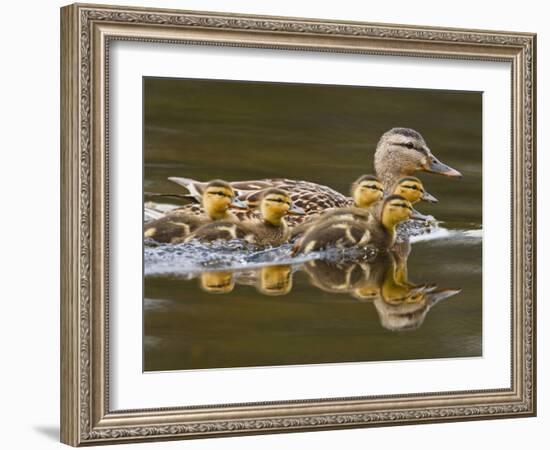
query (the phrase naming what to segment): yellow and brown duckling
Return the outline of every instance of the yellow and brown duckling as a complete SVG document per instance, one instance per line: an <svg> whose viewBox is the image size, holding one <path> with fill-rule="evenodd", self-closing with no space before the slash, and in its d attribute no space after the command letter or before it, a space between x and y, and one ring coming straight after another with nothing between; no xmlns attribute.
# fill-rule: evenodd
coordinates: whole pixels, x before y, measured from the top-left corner
<svg viewBox="0 0 550 450"><path fill-rule="evenodd" d="M335 218L356 220L368 219L369 215L369 209L379 202L383 198L384 192L384 187L377 177L370 175L364 175L353 182L350 192L353 200L353 206L337 208L332 208L324 211L320 214L303 223L296 226L292 229L291 236L295 237L302 234L310 227L320 222Z"/></svg>
<svg viewBox="0 0 550 450"><path fill-rule="evenodd" d="M417 172L427 172L455 178L461 177L460 172L446 165L437 159L432 153L421 134L409 128L392 128L380 138L374 156L374 163L376 175L385 187L391 189L399 179L412 175ZM348 197L326 186L307 181L277 178L269 179L239 181L231 182L231 186L237 192L239 199L245 201L260 190L273 187L286 190L290 195L293 204L305 210L305 215L289 217L288 224L292 227L308 220L327 209L349 207L354 205L353 198ZM192 196L197 196L205 188L205 183L187 178L171 177L170 180L186 188ZM243 217L251 218L257 215L256 211L250 210L238 213Z"/></svg>
<svg viewBox="0 0 550 450"><path fill-rule="evenodd" d="M392 195L400 195L407 199L413 205L422 200L432 203L437 203L439 200L425 190L422 181L416 177L409 176L400 178L392 190Z"/></svg>
<svg viewBox="0 0 550 450"><path fill-rule="evenodd" d="M180 242L191 233L206 224L215 221L237 221L236 217L228 210L232 206L242 208L247 207L241 201L236 198L235 192L229 183L221 180L213 180L206 185L201 199L204 212L203 214L193 214L185 207L172 210L160 218L150 221L145 225L144 234L144 238L151 238L157 242L168 243L175 243Z"/></svg>
<svg viewBox="0 0 550 450"><path fill-rule="evenodd" d="M261 219L241 222L236 222L223 220L207 224L201 227L187 237L186 241L195 240L204 241L227 240L240 239L259 246L275 246L280 245L287 241L289 236L289 229L285 220L286 214L304 214L303 210L292 205L291 198L286 191L275 188L264 190L260 203Z"/></svg>
<svg viewBox="0 0 550 450"><path fill-rule="evenodd" d="M403 196L391 195L384 200L380 215L377 219L371 212L365 220L350 220L335 218L313 225L295 245L292 252L304 254L332 247L341 248L348 248L357 247L361 248L372 247L380 249L388 249L394 245L396 237L396 226L404 221L415 217L415 212L410 203Z"/></svg>

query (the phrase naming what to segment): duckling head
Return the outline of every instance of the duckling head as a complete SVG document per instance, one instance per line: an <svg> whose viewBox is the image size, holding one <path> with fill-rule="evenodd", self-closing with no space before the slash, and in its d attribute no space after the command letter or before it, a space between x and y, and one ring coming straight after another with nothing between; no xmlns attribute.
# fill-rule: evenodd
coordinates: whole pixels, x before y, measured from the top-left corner
<svg viewBox="0 0 550 450"><path fill-rule="evenodd" d="M410 202L400 195L391 195L385 199L382 209L381 221L385 228L389 230L393 230L397 224L413 217L414 211Z"/></svg>
<svg viewBox="0 0 550 450"><path fill-rule="evenodd" d="M304 212L302 209L292 205L292 201L290 195L284 190L276 188L272 188L266 190L263 194L260 204L260 208L263 219L270 224L278 226L282 224L282 221L285 215L290 214L298 214L303 216Z"/></svg>
<svg viewBox="0 0 550 450"><path fill-rule="evenodd" d="M205 188L202 198L202 203L205 210L209 217L215 220L224 219L228 217L228 210L231 205L241 207L241 202L237 199L234 191L230 184L222 180L211 180Z"/></svg>
<svg viewBox="0 0 550 450"><path fill-rule="evenodd" d="M375 169L377 174L386 185L393 185L397 178L406 175L411 175L417 171L421 171L433 173L451 177L462 177L461 173L438 160L432 153L421 134L416 131L409 128L393 128L382 135L377 145L374 160Z"/></svg>
<svg viewBox="0 0 550 450"><path fill-rule="evenodd" d="M377 177L370 175L363 175L352 184L351 193L356 206L362 208L367 208L378 201L381 200L384 194L384 189L382 184Z"/></svg>
<svg viewBox="0 0 550 450"><path fill-rule="evenodd" d="M420 179L415 177L409 176L400 179L395 187L393 194L400 195L406 199L412 204L414 204L421 200L427 201L431 203L436 203L438 200L433 196L427 192L426 192Z"/></svg>

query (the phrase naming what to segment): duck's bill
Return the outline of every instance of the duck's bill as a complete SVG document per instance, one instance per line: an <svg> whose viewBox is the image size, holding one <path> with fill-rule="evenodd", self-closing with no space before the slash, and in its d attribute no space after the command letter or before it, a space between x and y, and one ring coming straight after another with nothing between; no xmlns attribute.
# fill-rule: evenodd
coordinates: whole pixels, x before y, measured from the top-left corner
<svg viewBox="0 0 550 450"><path fill-rule="evenodd" d="M422 199L423 200L432 203L437 203L438 201L438 199L436 197L425 191L423 194Z"/></svg>
<svg viewBox="0 0 550 450"><path fill-rule="evenodd" d="M429 301L430 305L433 306L441 301L454 296L458 294L463 290L460 289L439 289L434 291L427 294Z"/></svg>
<svg viewBox="0 0 550 450"><path fill-rule="evenodd" d="M297 206L294 205L289 209L288 214L299 215L304 215L306 214L305 210Z"/></svg>
<svg viewBox="0 0 550 450"><path fill-rule="evenodd" d="M246 203L239 199L235 197L232 201L230 205L231 207L239 209L248 209L248 205Z"/></svg>
<svg viewBox="0 0 550 450"><path fill-rule="evenodd" d="M431 160L425 168L426 172L437 174L449 177L461 178L462 174L458 171L451 167L443 163L433 156Z"/></svg>
<svg viewBox="0 0 550 450"><path fill-rule="evenodd" d="M433 216L429 215L425 215L421 213L414 209L413 209L411 214L410 219L420 221L428 222L432 222L433 220Z"/></svg>

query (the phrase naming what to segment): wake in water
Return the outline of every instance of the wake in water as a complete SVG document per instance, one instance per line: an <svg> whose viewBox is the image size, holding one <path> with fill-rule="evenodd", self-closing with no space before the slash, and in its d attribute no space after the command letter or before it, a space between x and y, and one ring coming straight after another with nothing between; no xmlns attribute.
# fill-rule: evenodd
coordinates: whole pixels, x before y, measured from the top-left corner
<svg viewBox="0 0 550 450"><path fill-rule="evenodd" d="M356 260L369 261L376 257L378 253L375 249L330 249L305 255L292 256L291 252L292 244L287 243L277 247L264 249L239 240L227 241L216 241L212 243L204 243L193 241L180 244L159 244L146 239L144 249L144 276L151 276L168 275L186 277L198 272L213 270L235 270L252 269L275 265L297 265L309 261L321 259L331 261ZM431 245L443 244L448 245L466 245L479 243L482 238L482 230L450 230L443 228L439 228L431 233L410 238L411 243L427 242Z"/></svg>

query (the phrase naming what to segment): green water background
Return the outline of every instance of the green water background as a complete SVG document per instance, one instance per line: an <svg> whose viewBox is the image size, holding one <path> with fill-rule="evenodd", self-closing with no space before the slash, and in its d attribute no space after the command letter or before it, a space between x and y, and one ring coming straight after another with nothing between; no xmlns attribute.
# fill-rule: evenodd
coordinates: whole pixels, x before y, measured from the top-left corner
<svg viewBox="0 0 550 450"><path fill-rule="evenodd" d="M144 78L144 190L150 192L163 193L184 191L165 179L170 176L182 176L203 180L222 178L230 181L274 177L304 179L327 185L341 192L348 192L350 183L361 174L373 173L373 153L379 138L385 131L396 126L413 128L422 133L434 154L444 162L462 172L464 179L458 180L420 173L427 190L441 200L437 205L419 204L417 209L426 214L434 214L450 230L479 230L482 226L482 93L476 92L199 80ZM409 261L409 278L416 282L436 282L440 287L461 288L460 294L437 305L430 311L421 327L413 331L393 332L383 328L373 305L359 302L350 296L325 292L310 285L304 273L297 273L291 293L278 297L263 296L252 286L237 286L230 294L216 295L201 291L197 281L168 276L147 276L144 285L144 370L172 370L202 368L451 357L482 356L482 240L442 239L414 244Z"/></svg>

